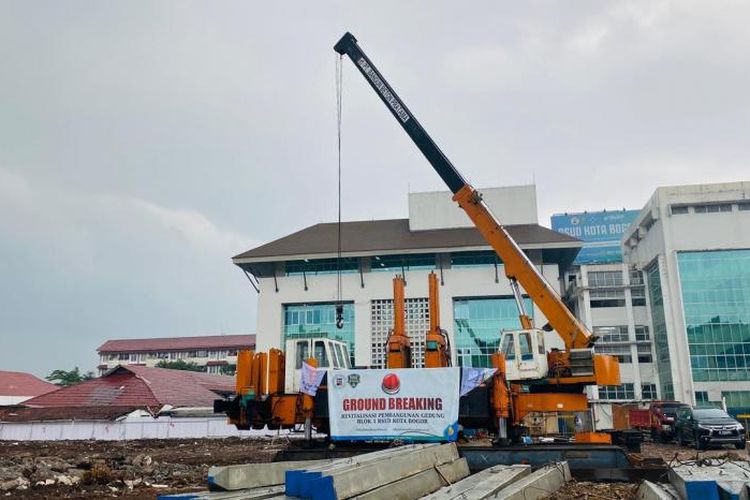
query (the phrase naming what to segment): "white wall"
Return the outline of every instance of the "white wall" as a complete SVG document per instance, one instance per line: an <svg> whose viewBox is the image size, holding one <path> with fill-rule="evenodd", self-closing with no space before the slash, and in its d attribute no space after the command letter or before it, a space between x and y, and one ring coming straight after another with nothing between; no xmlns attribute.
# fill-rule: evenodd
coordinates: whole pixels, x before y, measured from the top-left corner
<svg viewBox="0 0 750 500"><path fill-rule="evenodd" d="M448 190L439 192L409 193L409 227L411 231L415 231L448 228L474 227L467 215L457 205L452 199L452 194ZM500 222L505 225L522 224L537 224L538 220L535 185L525 185L494 188L488 188L479 190L483 196L483 200Z"/></svg>
<svg viewBox="0 0 750 500"><path fill-rule="evenodd" d="M307 276L308 290L304 290L303 276L278 277L279 292L275 292L273 278L261 278L258 308L258 326L256 334L257 349L264 352L273 347L281 348L283 317L282 303L299 303L330 302L336 301L336 275ZM370 365L371 329L371 299L392 299L392 281L394 274L387 272L364 273L365 287L361 287L359 273L343 274L343 301L354 301L355 333L355 363L359 366ZM453 333L453 297L511 296L512 292L503 271L503 266L498 266L499 282L495 283L495 271L493 266L476 268L447 269L443 271L444 285L440 287L440 297L441 327L448 331L452 344L455 345ZM407 285L405 291L406 298L428 297L428 270L406 272ZM539 269L554 288L558 289L558 265L546 264ZM548 334L548 347L564 347L557 335ZM547 321L535 306L533 319L540 327Z"/></svg>
<svg viewBox="0 0 750 500"><path fill-rule="evenodd" d="M58 440L118 440L237 437L275 436L279 431L260 430L238 431L235 426L227 424L226 416L222 415L198 417L178 417L162 416L155 418L140 411L136 411L124 418L114 421L90 420L65 420L34 422L0 422L0 440L25 441Z"/></svg>

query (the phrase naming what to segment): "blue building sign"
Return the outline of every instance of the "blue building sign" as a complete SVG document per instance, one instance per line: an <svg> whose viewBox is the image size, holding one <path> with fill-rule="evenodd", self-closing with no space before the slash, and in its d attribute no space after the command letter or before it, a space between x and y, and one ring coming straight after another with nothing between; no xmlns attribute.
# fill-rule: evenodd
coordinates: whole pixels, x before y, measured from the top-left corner
<svg viewBox="0 0 750 500"><path fill-rule="evenodd" d="M611 263L622 261L622 253L620 243L621 237L640 212L637 210L622 210L620 211L610 211L558 214L551 216L551 226L554 230L582 240L584 244L573 264Z"/></svg>

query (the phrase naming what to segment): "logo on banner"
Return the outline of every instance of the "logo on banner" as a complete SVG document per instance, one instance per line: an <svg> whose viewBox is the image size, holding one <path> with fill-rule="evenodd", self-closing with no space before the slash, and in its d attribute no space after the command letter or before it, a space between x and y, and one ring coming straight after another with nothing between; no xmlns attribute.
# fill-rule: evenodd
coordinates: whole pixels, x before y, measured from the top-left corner
<svg viewBox="0 0 750 500"><path fill-rule="evenodd" d="M400 388L400 381L398 376L394 373L389 373L384 376L381 385L382 390L387 394L391 395L399 393Z"/></svg>
<svg viewBox="0 0 750 500"><path fill-rule="evenodd" d="M344 376L342 375L335 375L333 379L334 385L335 386L333 387L340 388L344 387L345 381Z"/></svg>
<svg viewBox="0 0 750 500"><path fill-rule="evenodd" d="M360 382L360 375L356 374L350 374L347 379L349 384L352 388L356 388L356 387Z"/></svg>

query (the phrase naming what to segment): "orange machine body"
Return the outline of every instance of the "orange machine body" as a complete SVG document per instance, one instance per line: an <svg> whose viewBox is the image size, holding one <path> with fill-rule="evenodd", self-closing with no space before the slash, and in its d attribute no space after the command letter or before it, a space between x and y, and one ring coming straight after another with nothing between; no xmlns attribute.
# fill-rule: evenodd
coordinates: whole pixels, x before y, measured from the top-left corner
<svg viewBox="0 0 750 500"><path fill-rule="evenodd" d="M429 330L426 335L426 341L424 365L426 368L447 367L451 365L450 355L446 335L440 326L439 284L436 273L432 272L428 275L429 317Z"/></svg>
<svg viewBox="0 0 750 500"><path fill-rule="evenodd" d="M405 331L405 284L402 276L398 275L393 279L393 302L394 320L393 327L389 335L387 342L387 367L392 369L399 368L409 368L412 366L411 349L411 342Z"/></svg>

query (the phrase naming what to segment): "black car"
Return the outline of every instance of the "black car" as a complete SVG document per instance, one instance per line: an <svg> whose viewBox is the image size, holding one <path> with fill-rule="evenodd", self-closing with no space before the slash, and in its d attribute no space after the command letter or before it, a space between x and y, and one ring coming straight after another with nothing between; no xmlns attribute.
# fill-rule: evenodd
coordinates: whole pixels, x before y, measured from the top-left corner
<svg viewBox="0 0 750 500"><path fill-rule="evenodd" d="M696 408L684 407L678 409L675 430L678 441L682 446L692 442L697 450L703 449L714 444L734 444L737 449L743 449L745 445L745 430L741 424L722 410L717 408Z"/></svg>

